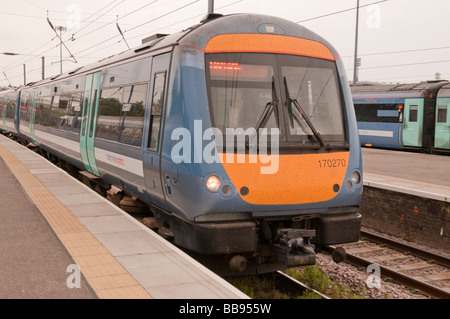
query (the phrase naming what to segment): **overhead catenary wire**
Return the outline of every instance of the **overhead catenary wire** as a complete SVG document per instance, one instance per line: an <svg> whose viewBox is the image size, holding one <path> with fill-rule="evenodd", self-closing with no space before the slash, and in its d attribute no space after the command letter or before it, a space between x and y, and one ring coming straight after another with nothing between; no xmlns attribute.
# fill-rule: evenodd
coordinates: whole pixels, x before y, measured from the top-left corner
<svg viewBox="0 0 450 319"><path fill-rule="evenodd" d="M204 13L201 13L201 14L190 17L170 24L162 27L159 27L153 30L153 34L154 33L160 30L169 28L172 26L191 20L195 18L202 17L204 16ZM217 10L234 5L235 4L243 1L245 0L238 0L223 6L217 8ZM149 32L148 31L145 33L139 34L129 38L130 39L143 38L141 37L148 36ZM112 46L116 45L116 43L112 43L105 46L93 52L97 52L103 50Z"/></svg>
<svg viewBox="0 0 450 319"><path fill-rule="evenodd" d="M191 2L176 9L170 11L157 17L145 22L140 24L128 30L124 31L124 33L129 32L145 25L152 22L162 18L187 7L195 3L200 1L201 0L196 0ZM76 53L77 55L83 52L87 51L104 43L112 40L118 37L120 35L115 35L111 37L94 45L80 51Z"/></svg>
<svg viewBox="0 0 450 319"><path fill-rule="evenodd" d="M145 25L152 22L169 15L175 12L185 8L201 0L196 0L187 4L165 13L155 18L140 24L129 30L128 31L130 31L136 29ZM103 41L83 50L76 53L74 55L78 56L81 52L84 52L90 49L117 37L120 35L116 35ZM153 3L157 1L158 0L154 0L149 3L134 10L126 15L118 19L122 18L138 11L144 7L148 6ZM41 69L34 69L28 72L28 74L30 74L34 71L38 71ZM53 47L52 47L41 53L42 54L43 54L53 49ZM11 78L18 78L22 75L12 76ZM25 62L31 61L30 60L34 59L34 56L29 59ZM16 63L13 67L7 68L10 69L14 68L17 64ZM50 41L52 41L57 37L55 37ZM124 33L127 32L127 31L124 31ZM49 43L47 42L45 45Z"/></svg>
<svg viewBox="0 0 450 319"><path fill-rule="evenodd" d="M81 23L85 22L91 18L92 17L96 16L95 18L97 19L105 15L112 10L124 2L126 0L123 0L118 3L112 7L107 11L103 13L98 16L97 15L102 11L114 3L115 2L120 0L115 0L98 10L82 21L81 22ZM96 20L92 20L92 21L88 23L81 28L79 30L72 34L72 41L74 40L74 36L84 29L91 25L92 23L96 22Z"/></svg>
<svg viewBox="0 0 450 319"><path fill-rule="evenodd" d="M355 10L359 7L353 7L351 8L350 8L333 12L319 16L302 20L296 22L297 24L322 18L337 14ZM382 0L378 1L363 5L360 5L359 8L368 7L368 6L384 2L388 1L390 0Z"/></svg>
<svg viewBox="0 0 450 319"><path fill-rule="evenodd" d="M95 34L95 32L101 29L114 24L115 23L117 23L119 19L120 20L128 16L145 8L158 1L159 0L154 0L142 6L131 12L127 13L127 14L117 18L117 14L115 20L112 20L95 29L88 32L77 37L77 39L83 38L84 37L88 35ZM80 30L74 34L73 35L77 34ZM108 12L110 11L109 9ZM120 5L123 1L120 4L119 2Z"/></svg>
<svg viewBox="0 0 450 319"><path fill-rule="evenodd" d="M107 47L117 45L117 41L102 47L102 44L110 42L114 39L118 40L126 34L128 40L135 39L147 35L149 31L137 35L131 32L145 26L154 21L167 15L165 14L160 17L138 24L129 28L130 24L125 24L122 34L118 33L111 37L75 53L76 56L85 59L92 59L92 53L99 51ZM109 15L111 8L123 3L123 1L116 0L114 1L109 1L107 5L96 11L83 20L83 22L88 22L91 27L94 23L102 23L104 27L111 25L116 24L118 20L122 19L156 2L157 0L151 1L118 18L113 21L107 22L99 22L98 18ZM42 45L26 54L23 54L21 58L14 63L2 68L9 74L11 70L37 58L54 49L55 45L40 52L38 50L47 46L58 36L56 36ZM370 52L358 55L361 56L377 56L395 54L400 54L416 52L425 52L429 51L450 49L448 46L437 47L378 52ZM423 64L428 64L447 63L447 60L440 60L432 61L428 60L415 63L395 64L372 66L364 66L360 67L361 70L372 69L390 68ZM353 7L298 21L300 23L315 20L357 9ZM81 37L96 33L99 28L96 28L86 34L80 34L80 31L86 31L87 26L83 24L83 29L79 29L75 34L79 35L77 40ZM193 17L170 23L164 27L160 27L155 30L163 29L192 19ZM380 3L387 2L388 0L376 1L360 6L363 7ZM22 74L15 76L15 72L11 72L14 75L9 77L12 79L22 77ZM28 71L28 73L37 72L41 70L36 68ZM225 7L244 0L240 0L224 6ZM96 59L103 58L103 56L95 58ZM92 52L94 48L99 49ZM203 16L203 13L196 16ZM344 58L348 56L340 56Z"/></svg>
<svg viewBox="0 0 450 319"><path fill-rule="evenodd" d="M74 63L78 63L78 62L75 57L68 48L64 42L61 34L58 34L57 29L58 27L53 26L53 25L49 19L48 15L47 17L47 20L50 26L54 31L56 35L60 40L60 45L63 45L66 49L70 55L70 57L76 62ZM60 29L58 30L62 30L61 27L59 27ZM61 59L62 61L62 56Z"/></svg>

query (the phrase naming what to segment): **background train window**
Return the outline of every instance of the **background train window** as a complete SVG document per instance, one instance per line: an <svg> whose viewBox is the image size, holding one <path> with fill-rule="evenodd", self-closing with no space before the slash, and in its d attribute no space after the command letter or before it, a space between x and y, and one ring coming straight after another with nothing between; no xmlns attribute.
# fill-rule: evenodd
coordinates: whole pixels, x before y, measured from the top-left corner
<svg viewBox="0 0 450 319"><path fill-rule="evenodd" d="M401 118L398 104L361 104L355 103L354 106L357 119L358 122L374 122L395 123L399 123L402 121Z"/></svg>
<svg viewBox="0 0 450 319"><path fill-rule="evenodd" d="M150 129L150 133L148 143L148 148L151 150L157 151L159 142L159 138L160 128L162 109L164 101L165 82L166 72L155 74L154 79L151 110L151 117L150 122L151 126Z"/></svg>
<svg viewBox="0 0 450 319"><path fill-rule="evenodd" d="M409 115L409 122L417 122L418 118L418 106L416 105L412 105L410 106Z"/></svg>
<svg viewBox="0 0 450 319"><path fill-rule="evenodd" d="M101 93L98 112L96 135L101 138L135 146L141 146L146 98L147 84L138 84L134 85L103 89Z"/></svg>
<svg viewBox="0 0 450 319"><path fill-rule="evenodd" d="M437 122L439 123L443 123L447 122L447 113L448 105L444 105L439 105L438 108Z"/></svg>

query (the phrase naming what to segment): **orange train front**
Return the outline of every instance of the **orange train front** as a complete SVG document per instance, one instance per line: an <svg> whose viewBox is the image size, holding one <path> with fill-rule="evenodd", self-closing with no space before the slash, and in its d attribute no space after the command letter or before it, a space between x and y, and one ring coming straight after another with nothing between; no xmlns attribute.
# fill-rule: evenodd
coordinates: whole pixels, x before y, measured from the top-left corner
<svg viewBox="0 0 450 319"><path fill-rule="evenodd" d="M148 206L156 219L159 233L177 245L208 259L223 273L267 272L293 266L314 264L316 247L359 240L361 217L358 212L362 194L362 175L361 152L351 95L342 62L335 50L322 38L298 24L270 16L243 14L224 16L212 13L197 25L175 34L150 37L139 47L57 76L1 93L0 103L8 103L8 112L3 113L0 128L25 143L30 141L52 160L56 158L78 170L85 171L83 175L118 201L123 208L133 212Z"/></svg>
<svg viewBox="0 0 450 319"><path fill-rule="evenodd" d="M360 216L357 212L361 200L362 188L361 156L354 113L346 77L340 58L329 44L317 35L299 25L279 18L257 15L233 15L229 16L215 16L194 27L179 39L173 50L170 86L167 98L161 161L162 178L166 186L165 208L157 210L156 216L160 225L165 225L163 233L177 244L193 251L214 256L225 255L231 270L239 272L250 271L262 272L299 265L314 264L316 246L358 241L360 228Z"/></svg>

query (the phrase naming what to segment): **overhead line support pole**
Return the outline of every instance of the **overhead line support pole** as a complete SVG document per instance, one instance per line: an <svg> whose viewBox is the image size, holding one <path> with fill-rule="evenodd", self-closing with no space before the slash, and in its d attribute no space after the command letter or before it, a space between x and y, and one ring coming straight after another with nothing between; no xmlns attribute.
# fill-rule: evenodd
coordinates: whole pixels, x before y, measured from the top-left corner
<svg viewBox="0 0 450 319"><path fill-rule="evenodd" d="M355 41L355 45L354 64L353 81L353 85L356 86L357 80L357 67L358 69L357 62L358 43L358 38L359 12L359 0L357 0L356 17L356 22Z"/></svg>
<svg viewBox="0 0 450 319"><path fill-rule="evenodd" d="M214 0L208 0L208 13L214 13Z"/></svg>

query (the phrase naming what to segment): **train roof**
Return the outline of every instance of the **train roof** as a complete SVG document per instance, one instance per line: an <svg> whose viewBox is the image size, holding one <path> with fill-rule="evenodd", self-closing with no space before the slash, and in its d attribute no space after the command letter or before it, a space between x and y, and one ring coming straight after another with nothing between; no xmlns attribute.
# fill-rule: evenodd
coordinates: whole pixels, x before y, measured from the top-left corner
<svg viewBox="0 0 450 319"><path fill-rule="evenodd" d="M18 89L18 87L8 87L8 88L1 90L0 91L0 95L3 95L8 94L14 92L16 92Z"/></svg>
<svg viewBox="0 0 450 319"><path fill-rule="evenodd" d="M216 35L227 33L270 33L261 28L267 25L273 26L274 33L283 35L299 37L320 42L328 47L334 56L337 56L337 52L328 42L318 35L306 28L296 23L280 18L271 16L255 14L241 14L223 15L214 13L206 15L199 24L190 27L184 30L169 35L163 34L157 34L144 39L142 45L84 66L79 67L70 71L41 80L29 83L23 87L29 87L49 83L60 80L79 74L88 73L100 68L136 57L143 56L158 50L184 44L201 50L204 49L209 39Z"/></svg>
<svg viewBox="0 0 450 319"><path fill-rule="evenodd" d="M434 81L426 81L414 83L400 84L388 84L372 82L367 82L357 83L357 85L351 85L350 88L353 95L374 95L379 94L390 95L413 94L421 95L422 94L426 94L444 86L449 83L447 80L438 80Z"/></svg>

